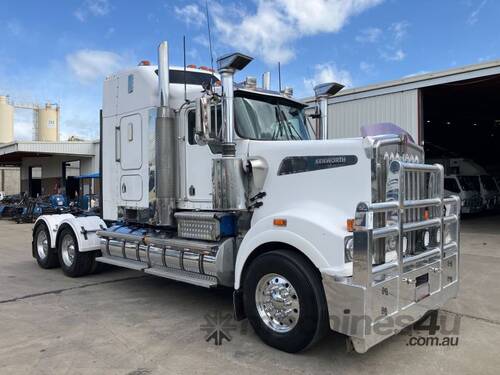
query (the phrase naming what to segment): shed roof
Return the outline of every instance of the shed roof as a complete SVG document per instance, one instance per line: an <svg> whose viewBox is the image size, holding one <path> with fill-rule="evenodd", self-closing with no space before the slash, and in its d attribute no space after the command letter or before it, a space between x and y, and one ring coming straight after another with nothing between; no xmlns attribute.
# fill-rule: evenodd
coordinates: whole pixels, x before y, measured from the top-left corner
<svg viewBox="0 0 500 375"><path fill-rule="evenodd" d="M19 164L24 157L63 155L86 157L95 157L95 145L99 141L67 142L50 142L28 141L16 141L11 143L0 144L0 164Z"/></svg>

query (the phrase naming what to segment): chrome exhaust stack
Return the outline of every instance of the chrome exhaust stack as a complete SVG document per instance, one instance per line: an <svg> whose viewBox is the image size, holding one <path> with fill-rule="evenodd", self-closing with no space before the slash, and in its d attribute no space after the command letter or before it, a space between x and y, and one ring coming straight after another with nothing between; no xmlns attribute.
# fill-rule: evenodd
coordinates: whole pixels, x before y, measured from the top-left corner
<svg viewBox="0 0 500 375"><path fill-rule="evenodd" d="M325 83L317 85L314 88L315 95L317 106L316 114L320 116L320 121L319 134L318 139L324 140L328 139L328 98L334 95L344 88L344 86L338 83L333 82L329 83Z"/></svg>
<svg viewBox="0 0 500 375"><path fill-rule="evenodd" d="M265 90L270 90L271 84L271 74L268 70L267 72L263 73L262 78L262 88Z"/></svg>
<svg viewBox="0 0 500 375"><path fill-rule="evenodd" d="M223 95L223 126L222 157L213 159L212 177L213 187L213 207L217 210L226 210L230 211L246 209L246 202L245 177L243 169L243 163L241 158L236 157L236 145L234 141L234 76L235 72L241 70L254 59L250 57L239 53L233 53L220 57L217 61L219 72L221 76Z"/></svg>
<svg viewBox="0 0 500 375"><path fill-rule="evenodd" d="M155 165L156 205L155 220L157 224L163 226L174 226L175 222L174 215L176 207L177 165L177 143L174 117L170 107L169 98L169 68L168 43L165 41L158 46L158 66L159 88L159 100L160 104L157 110L157 115L155 129Z"/></svg>

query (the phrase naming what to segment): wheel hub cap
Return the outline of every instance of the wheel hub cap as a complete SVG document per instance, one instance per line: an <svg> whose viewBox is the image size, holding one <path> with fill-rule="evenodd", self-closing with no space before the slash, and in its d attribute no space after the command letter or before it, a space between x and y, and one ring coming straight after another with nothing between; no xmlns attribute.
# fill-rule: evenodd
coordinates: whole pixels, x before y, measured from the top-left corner
<svg viewBox="0 0 500 375"><path fill-rule="evenodd" d="M278 274L267 274L261 278L257 285L255 296L257 310L262 320L268 327L277 332L287 332L293 329L298 321L300 313L300 308L298 296L292 284L285 278Z"/></svg>
<svg viewBox="0 0 500 375"><path fill-rule="evenodd" d="M74 261L75 253L75 246L73 240L73 239L70 235L66 235L63 239L62 241L61 248L62 259L66 266L71 267Z"/></svg>
<svg viewBox="0 0 500 375"><path fill-rule="evenodd" d="M38 233L36 245L38 255L40 259L45 259L48 255L49 248L48 247L48 242L47 237L45 231L44 232L43 230Z"/></svg>

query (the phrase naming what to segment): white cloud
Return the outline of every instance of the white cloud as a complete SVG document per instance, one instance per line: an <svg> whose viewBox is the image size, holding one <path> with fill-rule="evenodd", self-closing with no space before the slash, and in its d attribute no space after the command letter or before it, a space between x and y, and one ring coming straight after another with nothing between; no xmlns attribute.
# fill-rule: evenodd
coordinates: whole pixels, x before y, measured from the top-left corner
<svg viewBox="0 0 500 375"><path fill-rule="evenodd" d="M379 28L371 27L373 28L369 28L362 30L358 36L356 36L356 41L360 42L361 43L373 43L377 42L382 34L382 30Z"/></svg>
<svg viewBox="0 0 500 375"><path fill-rule="evenodd" d="M202 34L196 35L193 39L194 42L199 44L204 47L209 47L209 42L208 37Z"/></svg>
<svg viewBox="0 0 500 375"><path fill-rule="evenodd" d="M334 63L328 62L327 63L317 64L314 67L314 73L313 77L309 78L304 78L304 84L307 91L311 91L313 87L318 84L330 82L335 82L340 83L347 87L352 86L352 78L350 73L347 70L339 69Z"/></svg>
<svg viewBox="0 0 500 375"><path fill-rule="evenodd" d="M408 33L408 29L410 25L408 22L403 20L392 24L390 26L387 30L387 36L384 38L385 42L383 46L379 49L379 53L381 58L387 61L391 61L396 62L404 60L406 57L406 53L403 48L402 44Z"/></svg>
<svg viewBox="0 0 500 375"><path fill-rule="evenodd" d="M406 55L406 53L401 49L397 49L393 50L391 49L387 49L389 50L385 50L381 51L381 57L387 61L401 61L405 59Z"/></svg>
<svg viewBox="0 0 500 375"><path fill-rule="evenodd" d="M33 116L32 111L20 110L16 110L15 114L14 123L14 139L24 141L28 140L32 140L33 136Z"/></svg>
<svg viewBox="0 0 500 375"><path fill-rule="evenodd" d="M286 63L295 56L293 42L305 36L315 35L321 33L334 33L339 31L348 23L350 18L380 3L384 0L279 0L273 1L257 0L257 7L253 13L241 8L223 6L213 1L211 9L211 15L217 36L220 42L235 48L242 49L251 54L259 56L270 65L279 62Z"/></svg>
<svg viewBox="0 0 500 375"><path fill-rule="evenodd" d="M85 22L89 16L93 16L97 17L106 15L110 12L111 8L108 0L84 0L81 5L75 10L74 15L80 22Z"/></svg>
<svg viewBox="0 0 500 375"><path fill-rule="evenodd" d="M175 6L174 9L177 17L183 21L188 25L202 26L205 22L205 15L200 9L198 5L194 4L188 4L183 7L179 7Z"/></svg>
<svg viewBox="0 0 500 375"><path fill-rule="evenodd" d="M467 22L471 26L476 24L479 18L479 15L482 9L486 4L488 0L482 0L479 4L469 15Z"/></svg>
<svg viewBox="0 0 500 375"><path fill-rule="evenodd" d="M406 21L401 21L399 22L393 23L389 28L389 30L392 34L395 42L399 42L403 40L407 33L407 30L410 24Z"/></svg>
<svg viewBox="0 0 500 375"><path fill-rule="evenodd" d="M66 61L70 69L81 83L90 83L115 71L124 66L125 59L120 55L116 53L108 51L83 49L75 52L66 56Z"/></svg>
<svg viewBox="0 0 500 375"><path fill-rule="evenodd" d="M370 75L374 73L375 65L364 61L361 61L359 66L361 71L365 73Z"/></svg>

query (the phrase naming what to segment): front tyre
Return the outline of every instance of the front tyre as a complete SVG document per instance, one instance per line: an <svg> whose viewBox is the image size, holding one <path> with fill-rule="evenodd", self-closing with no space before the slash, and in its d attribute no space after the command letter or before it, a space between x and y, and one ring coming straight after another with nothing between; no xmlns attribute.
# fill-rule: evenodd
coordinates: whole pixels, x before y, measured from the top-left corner
<svg viewBox="0 0 500 375"><path fill-rule="evenodd" d="M49 231L47 227L44 223L39 223L36 227L34 231L33 242L33 254L38 264L41 268L48 269L55 268L59 266L59 262L57 254L55 250L50 247L50 240Z"/></svg>
<svg viewBox="0 0 500 375"><path fill-rule="evenodd" d="M321 281L319 274L302 256L293 251L287 250L277 250L260 255L251 263L246 273L243 286L245 312L251 324L259 337L267 344L278 349L292 353L298 352L311 346L328 331L327 308Z"/></svg>
<svg viewBox="0 0 500 375"><path fill-rule="evenodd" d="M83 253L79 251L78 243L75 235L72 229L68 227L66 227L60 231L57 247L59 260L62 270L66 276L73 277L78 277L86 275L90 273L92 268L92 254L84 252Z"/></svg>

